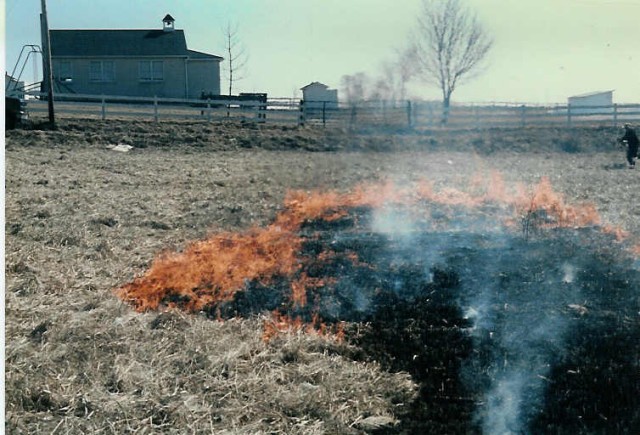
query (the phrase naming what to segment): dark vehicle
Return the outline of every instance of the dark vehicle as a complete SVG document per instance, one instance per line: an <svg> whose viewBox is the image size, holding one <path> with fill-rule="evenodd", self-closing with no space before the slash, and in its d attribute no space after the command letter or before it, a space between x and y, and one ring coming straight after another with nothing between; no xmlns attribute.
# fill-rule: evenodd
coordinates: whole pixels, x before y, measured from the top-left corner
<svg viewBox="0 0 640 435"><path fill-rule="evenodd" d="M193 107L202 107L221 108L227 106L227 108L247 108L259 110L258 117L263 123L266 118L267 102L267 93L241 93L238 95L220 95L202 92L200 96L200 100L208 100L205 102L192 104ZM243 102L249 102L249 104L243 104ZM255 102L259 102L256 107ZM201 114L205 114L204 109ZM233 102L230 104L224 102L226 102Z"/></svg>
<svg viewBox="0 0 640 435"><path fill-rule="evenodd" d="M5 126L6 130L13 129L22 124L27 118L26 101L21 99L17 97L13 97L5 96Z"/></svg>

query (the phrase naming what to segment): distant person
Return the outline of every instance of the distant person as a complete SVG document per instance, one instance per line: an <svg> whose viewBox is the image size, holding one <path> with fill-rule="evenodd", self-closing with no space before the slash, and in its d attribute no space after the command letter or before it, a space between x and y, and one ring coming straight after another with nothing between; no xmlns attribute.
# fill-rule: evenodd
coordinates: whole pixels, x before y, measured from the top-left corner
<svg viewBox="0 0 640 435"><path fill-rule="evenodd" d="M624 136L618 139L619 143L626 143L627 148L627 152L626 157L629 165L629 169L635 168L635 160L638 154L639 145L639 141L638 137L633 129L629 123L624 125L625 132Z"/></svg>

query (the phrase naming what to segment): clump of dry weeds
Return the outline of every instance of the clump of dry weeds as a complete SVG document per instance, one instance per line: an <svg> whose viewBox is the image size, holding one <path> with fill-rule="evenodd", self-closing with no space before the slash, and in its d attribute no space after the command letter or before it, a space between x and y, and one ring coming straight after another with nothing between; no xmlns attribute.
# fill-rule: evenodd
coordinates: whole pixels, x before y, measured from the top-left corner
<svg viewBox="0 0 640 435"><path fill-rule="evenodd" d="M120 433L145 429L171 433L240 431L253 433L270 432L301 433L348 433L356 422L371 415L393 417L395 410L389 401L389 394L402 398L405 404L411 400L414 387L408 375L384 373L376 364L365 364L352 361L346 345L305 334L282 335L267 344L261 338L262 319L233 320L222 323L173 311L160 313L136 314L115 300L104 298L95 305L49 317L45 324L35 320L27 326L32 330L21 339L13 339L7 349L7 428L17 432L50 432L56 429L76 433Z"/></svg>

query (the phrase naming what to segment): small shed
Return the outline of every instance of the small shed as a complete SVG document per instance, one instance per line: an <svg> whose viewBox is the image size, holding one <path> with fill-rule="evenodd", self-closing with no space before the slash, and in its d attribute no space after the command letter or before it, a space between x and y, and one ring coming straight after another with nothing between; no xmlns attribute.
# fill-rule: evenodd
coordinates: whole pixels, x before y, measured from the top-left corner
<svg viewBox="0 0 640 435"><path fill-rule="evenodd" d="M568 105L571 106L571 111L574 113L601 113L609 110L608 107L600 107L603 106L613 106L613 90L592 92L569 97L568 100Z"/></svg>
<svg viewBox="0 0 640 435"><path fill-rule="evenodd" d="M303 99L307 108L315 108L338 109L338 97L337 90L331 89L326 85L319 82L315 81L301 88L303 95Z"/></svg>

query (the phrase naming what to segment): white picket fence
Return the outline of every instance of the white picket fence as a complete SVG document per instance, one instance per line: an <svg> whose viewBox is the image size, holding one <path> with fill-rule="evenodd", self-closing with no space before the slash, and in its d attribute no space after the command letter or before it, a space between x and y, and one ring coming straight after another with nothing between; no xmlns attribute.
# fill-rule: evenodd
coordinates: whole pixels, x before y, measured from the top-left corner
<svg viewBox="0 0 640 435"><path fill-rule="evenodd" d="M549 125L567 126L584 125L618 126L627 122L640 122L640 104L578 107L565 105L547 106L537 105L495 104L452 105L445 115L439 102L409 101L362 101L348 104L331 102L303 102L289 98L270 98L266 101L238 99L211 99L207 100L68 94L54 94L56 118L118 119L160 120L243 121L263 123L332 125L353 128L367 128L432 129L436 128L473 129L500 127L521 127ZM41 94L33 94L27 105L30 117L35 118L47 116L47 103Z"/></svg>
<svg viewBox="0 0 640 435"><path fill-rule="evenodd" d="M267 108L264 103L257 100L234 99L216 100L135 97L104 95L72 94L56 93L54 97L54 105L56 117L79 117L91 119L137 119L158 121L162 119L198 119L208 121L222 118L263 121ZM31 95L38 98L29 100L27 106L29 113L31 117L48 116L48 111L46 98L45 94L36 93Z"/></svg>

